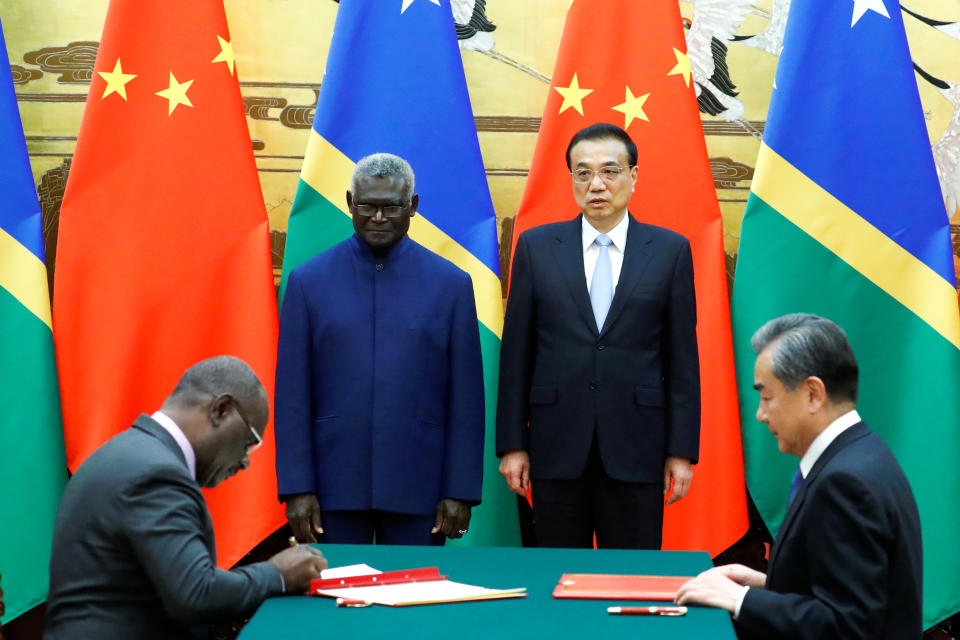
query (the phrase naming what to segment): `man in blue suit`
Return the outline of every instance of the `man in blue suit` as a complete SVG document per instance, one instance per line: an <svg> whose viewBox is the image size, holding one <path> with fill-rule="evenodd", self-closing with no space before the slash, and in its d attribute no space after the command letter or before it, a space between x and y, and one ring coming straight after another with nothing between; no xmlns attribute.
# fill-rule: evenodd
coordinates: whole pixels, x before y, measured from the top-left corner
<svg viewBox="0 0 960 640"><path fill-rule="evenodd" d="M346 199L356 234L291 271L281 311L276 390L277 486L295 536L302 542L410 544L443 544L445 537L458 538L467 532L472 506L480 503L484 428L484 400L480 343L472 283L469 275L406 236L418 204L412 169L405 160L389 154L375 154L358 161Z"/></svg>
<svg viewBox="0 0 960 640"><path fill-rule="evenodd" d="M761 395L756 417L775 435L780 451L801 458L791 487L789 507L771 550L767 575L741 565L724 565L704 572L678 590L678 604L697 603L725 609L734 614L740 639L918 640L922 634L922 547L918 509L909 483L889 447L861 420L856 408L859 369L846 335L836 324L822 317L797 313L770 320L753 335L752 346L757 354L754 386Z"/></svg>

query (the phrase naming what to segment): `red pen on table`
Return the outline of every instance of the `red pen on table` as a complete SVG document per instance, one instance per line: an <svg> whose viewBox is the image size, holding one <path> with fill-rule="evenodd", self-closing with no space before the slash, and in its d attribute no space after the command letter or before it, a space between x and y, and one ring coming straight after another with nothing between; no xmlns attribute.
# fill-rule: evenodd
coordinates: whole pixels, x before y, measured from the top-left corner
<svg viewBox="0 0 960 640"><path fill-rule="evenodd" d="M359 607L369 607L373 603L362 600L338 597L336 600L336 607L348 607L352 608Z"/></svg>
<svg viewBox="0 0 960 640"><path fill-rule="evenodd" d="M687 607L683 606L615 606L606 608L608 613L614 615L644 615L667 616L682 616L687 614Z"/></svg>

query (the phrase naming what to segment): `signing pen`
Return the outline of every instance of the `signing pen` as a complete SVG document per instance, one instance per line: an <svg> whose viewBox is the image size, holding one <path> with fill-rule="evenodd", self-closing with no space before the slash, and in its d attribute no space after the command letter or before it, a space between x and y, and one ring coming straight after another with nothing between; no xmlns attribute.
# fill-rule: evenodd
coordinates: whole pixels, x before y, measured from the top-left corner
<svg viewBox="0 0 960 640"><path fill-rule="evenodd" d="M668 616L682 616L687 614L687 607L681 606L615 606L606 608L608 613L614 615L645 615Z"/></svg>
<svg viewBox="0 0 960 640"><path fill-rule="evenodd" d="M338 597L336 600L336 607L369 607L373 603L362 600Z"/></svg>

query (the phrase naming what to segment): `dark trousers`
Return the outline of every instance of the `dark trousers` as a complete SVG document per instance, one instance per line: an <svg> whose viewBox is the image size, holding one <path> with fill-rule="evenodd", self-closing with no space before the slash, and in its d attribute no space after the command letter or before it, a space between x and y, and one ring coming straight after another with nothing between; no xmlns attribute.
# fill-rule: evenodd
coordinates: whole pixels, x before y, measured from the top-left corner
<svg viewBox="0 0 960 640"><path fill-rule="evenodd" d="M371 544L375 541L379 544L404 545L444 545L445 535L430 533L435 523L435 516L412 515L372 510L358 510L356 511L322 511L321 521L324 534L318 538L318 543L357 544Z"/></svg>
<svg viewBox="0 0 960 640"><path fill-rule="evenodd" d="M663 511L663 486L658 483L639 483L623 482L609 477L604 470L595 435L585 471L580 478L569 480L534 480L532 491L537 546L547 547L592 548L594 533L598 548L629 549L660 549L662 541Z"/></svg>

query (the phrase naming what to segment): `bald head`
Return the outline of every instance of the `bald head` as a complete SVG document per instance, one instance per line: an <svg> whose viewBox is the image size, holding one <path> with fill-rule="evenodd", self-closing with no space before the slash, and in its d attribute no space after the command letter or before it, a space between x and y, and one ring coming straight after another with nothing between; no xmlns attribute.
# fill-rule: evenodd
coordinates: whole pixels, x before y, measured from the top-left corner
<svg viewBox="0 0 960 640"><path fill-rule="evenodd" d="M196 455L196 479L202 486L212 487L249 465L248 451L261 440L269 417L269 406L266 391L254 372L243 360L230 356L220 356L204 360L192 366L185 372L161 409L176 422L192 446Z"/></svg>
<svg viewBox="0 0 960 640"><path fill-rule="evenodd" d="M218 356L198 362L185 371L164 405L166 409L169 405L191 407L206 404L210 398L230 394L245 406L254 406L265 392L262 384L251 367L241 359L231 356Z"/></svg>

